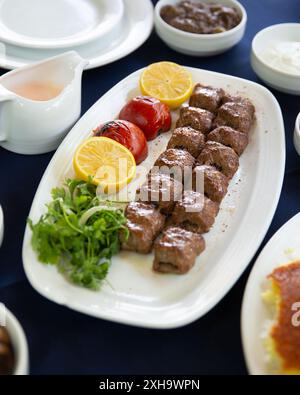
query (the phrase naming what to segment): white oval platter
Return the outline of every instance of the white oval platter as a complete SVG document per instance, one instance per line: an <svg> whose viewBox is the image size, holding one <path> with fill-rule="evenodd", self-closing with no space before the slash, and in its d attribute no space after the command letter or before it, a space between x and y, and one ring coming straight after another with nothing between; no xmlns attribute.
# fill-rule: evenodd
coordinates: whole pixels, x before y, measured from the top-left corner
<svg viewBox="0 0 300 395"><path fill-rule="evenodd" d="M25 272L31 284L37 291L50 300L86 314L113 321L145 327L160 328L173 328L182 326L192 322L204 315L222 299L239 278L256 252L269 227L277 206L282 186L285 164L285 138L283 121L280 108L274 96L265 88L252 82L223 74L192 68L188 68L192 73L194 81L222 88L233 94L241 94L250 98L256 106L257 119L248 148L241 159L240 169L233 180L228 194L221 207L221 211L212 230L206 235L207 249L198 259L194 268L186 276L162 275L155 273L151 270L153 257L124 252L114 257L108 278L108 284L104 284L100 292L93 292L79 288L67 282L57 271L55 267L46 266L39 263L30 243L31 233L30 228L26 228L23 247L23 259ZM62 184L65 178L74 176L72 168L72 158L75 150L79 143L89 136L92 130L101 123L116 118L120 110L129 99L140 93L137 88L142 69L123 80L102 97L80 120L68 135L55 154L48 167L39 186L30 211L30 217L35 223L45 210L44 206L50 199L50 192L52 188ZM149 170L158 156L165 148L171 133L166 133L150 143L150 154L145 164Z"/></svg>

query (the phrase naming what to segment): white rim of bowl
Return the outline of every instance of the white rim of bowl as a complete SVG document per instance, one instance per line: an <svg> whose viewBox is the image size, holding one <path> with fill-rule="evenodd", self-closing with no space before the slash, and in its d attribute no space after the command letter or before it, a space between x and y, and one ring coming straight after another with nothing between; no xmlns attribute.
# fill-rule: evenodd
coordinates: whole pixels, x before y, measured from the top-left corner
<svg viewBox="0 0 300 395"><path fill-rule="evenodd" d="M21 325L15 316L6 308L6 328L9 334L12 344L14 351L16 357L14 370L12 375L23 375L28 374L29 366L29 361L28 346L25 334L23 329ZM14 334L11 333L14 332Z"/></svg>
<svg viewBox="0 0 300 395"><path fill-rule="evenodd" d="M300 113L299 113L296 119L295 125L294 140L295 147L298 154L300 155Z"/></svg>
<svg viewBox="0 0 300 395"><path fill-rule="evenodd" d="M296 129L300 139L300 113L299 113L296 120Z"/></svg>
<svg viewBox="0 0 300 395"><path fill-rule="evenodd" d="M174 27L170 25L162 19L160 13L162 6L163 8L162 0L159 0L155 7L155 12L156 16L164 26L167 29L171 32L176 32L186 37L195 39L200 37L204 39L209 40L213 39L217 37L225 37L235 32L241 28L246 25L247 19L247 14L246 10L243 5L236 0L229 0L232 2L232 6L234 6L242 13L242 18L239 24L234 28L221 33L206 34L202 33L192 33L181 30ZM163 5L168 5L167 3ZM205 0L202 1L205 2Z"/></svg>
<svg viewBox="0 0 300 395"><path fill-rule="evenodd" d="M259 31L253 38L251 48L252 46L252 52L259 61L265 66L273 71L285 76L292 77L296 77L300 78L300 74L298 74L291 72L286 72L278 69L269 64L259 56L255 48L254 47L260 37L260 35L264 33L265 31L274 30L274 28L281 26L298 26L300 31L300 23L280 23L282 24L277 24L269 26Z"/></svg>
<svg viewBox="0 0 300 395"><path fill-rule="evenodd" d="M4 216L1 204L0 207L0 246L1 246L4 230Z"/></svg>

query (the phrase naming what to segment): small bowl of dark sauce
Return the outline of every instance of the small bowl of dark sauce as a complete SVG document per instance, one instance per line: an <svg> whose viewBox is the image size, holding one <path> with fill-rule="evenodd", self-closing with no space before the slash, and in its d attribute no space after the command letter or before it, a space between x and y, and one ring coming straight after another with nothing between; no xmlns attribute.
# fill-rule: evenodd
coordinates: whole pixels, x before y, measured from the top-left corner
<svg viewBox="0 0 300 395"><path fill-rule="evenodd" d="M203 1L191 0L182 1L178 0L161 0L156 4L155 15L155 24L157 33L163 41L173 49L184 54L196 56L209 56L221 53L229 49L238 43L244 35L247 21L247 15L243 6L237 0L218 0L214 1L208 0Z"/></svg>
<svg viewBox="0 0 300 395"><path fill-rule="evenodd" d="M0 375L24 375L28 374L28 346L24 332L20 324L13 314L11 313L1 304L0 307Z"/></svg>
<svg viewBox="0 0 300 395"><path fill-rule="evenodd" d="M15 362L15 356L14 351L10 337L9 333L5 327L0 326L0 375L12 375L14 370Z"/></svg>

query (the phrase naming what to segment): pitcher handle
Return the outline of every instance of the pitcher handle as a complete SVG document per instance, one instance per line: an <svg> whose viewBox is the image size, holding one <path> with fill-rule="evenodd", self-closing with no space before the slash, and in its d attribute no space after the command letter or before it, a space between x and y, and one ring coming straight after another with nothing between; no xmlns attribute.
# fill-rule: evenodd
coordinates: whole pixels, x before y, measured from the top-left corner
<svg viewBox="0 0 300 395"><path fill-rule="evenodd" d="M0 88L0 103L3 104L8 101L9 101L13 100L14 96L14 94L8 91L4 90L2 91ZM7 138L6 133L5 131L0 129L0 143L6 141Z"/></svg>

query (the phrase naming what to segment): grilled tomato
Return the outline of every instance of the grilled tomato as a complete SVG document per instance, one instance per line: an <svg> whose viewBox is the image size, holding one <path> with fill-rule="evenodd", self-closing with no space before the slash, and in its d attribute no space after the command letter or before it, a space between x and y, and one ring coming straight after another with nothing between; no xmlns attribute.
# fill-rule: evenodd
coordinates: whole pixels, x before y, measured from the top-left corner
<svg viewBox="0 0 300 395"><path fill-rule="evenodd" d="M144 133L148 141L155 139L159 133L167 132L171 127L172 120L170 111L168 106L164 104L157 99L152 97L146 96L138 96L130 101L121 111L119 117L121 119L129 121L137 125Z"/></svg>
<svg viewBox="0 0 300 395"><path fill-rule="evenodd" d="M139 127L132 123L124 120L118 120L112 121L99 126L94 132L94 136L99 137L105 137L109 138L118 142L127 148L131 152L134 157L137 164L139 164L147 158L148 154L148 145L145 136L143 132Z"/></svg>

